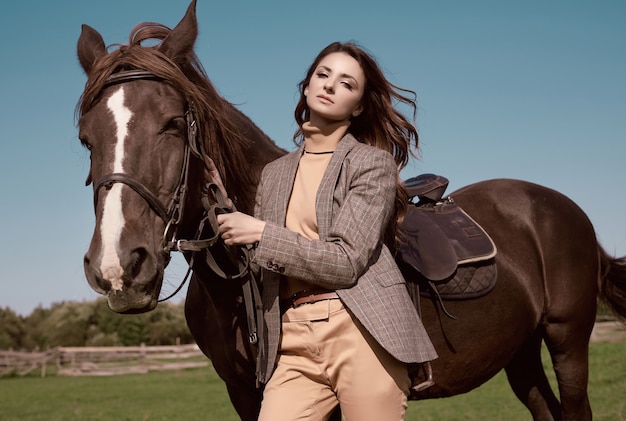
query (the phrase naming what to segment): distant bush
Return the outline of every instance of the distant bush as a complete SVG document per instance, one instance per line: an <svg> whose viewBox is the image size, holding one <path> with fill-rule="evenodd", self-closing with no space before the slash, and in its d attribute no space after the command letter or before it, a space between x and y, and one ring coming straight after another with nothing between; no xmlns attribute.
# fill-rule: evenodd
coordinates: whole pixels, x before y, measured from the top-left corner
<svg viewBox="0 0 626 421"><path fill-rule="evenodd" d="M69 301L53 304L49 309L38 307L29 315L23 318L8 308L0 308L0 349L28 350L43 349L58 346L129 346L145 344L150 345L173 345L179 339L182 344L195 342L186 324L184 313L184 304L162 303L153 311L147 313L134 315L121 315L109 310L105 298L100 298L94 301L86 302Z"/></svg>

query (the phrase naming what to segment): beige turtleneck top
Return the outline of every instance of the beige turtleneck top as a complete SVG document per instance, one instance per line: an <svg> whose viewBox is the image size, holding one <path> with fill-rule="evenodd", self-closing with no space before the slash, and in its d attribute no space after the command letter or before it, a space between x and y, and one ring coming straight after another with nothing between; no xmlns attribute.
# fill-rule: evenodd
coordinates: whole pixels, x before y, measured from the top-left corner
<svg viewBox="0 0 626 421"><path fill-rule="evenodd" d="M304 137L304 151L300 159L286 214L286 227L292 231L296 232L311 240L319 239L316 211L316 196L322 178L334 151L349 127L350 121L342 121L322 129L313 126L307 121L302 126ZM281 297L286 298L298 291L311 288L312 285L296 279L286 278L282 286Z"/></svg>

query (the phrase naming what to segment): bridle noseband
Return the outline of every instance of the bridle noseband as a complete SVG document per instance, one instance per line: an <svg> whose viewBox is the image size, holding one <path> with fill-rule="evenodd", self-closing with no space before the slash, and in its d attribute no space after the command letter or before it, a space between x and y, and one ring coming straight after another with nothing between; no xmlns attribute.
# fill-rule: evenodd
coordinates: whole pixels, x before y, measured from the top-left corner
<svg viewBox="0 0 626 421"><path fill-rule="evenodd" d="M170 217L170 213L153 193L140 182L124 173L112 173L101 178L94 186L95 193L102 187L109 191L115 183L122 183L130 187L142 197L150 206L153 211L164 221L169 221Z"/></svg>

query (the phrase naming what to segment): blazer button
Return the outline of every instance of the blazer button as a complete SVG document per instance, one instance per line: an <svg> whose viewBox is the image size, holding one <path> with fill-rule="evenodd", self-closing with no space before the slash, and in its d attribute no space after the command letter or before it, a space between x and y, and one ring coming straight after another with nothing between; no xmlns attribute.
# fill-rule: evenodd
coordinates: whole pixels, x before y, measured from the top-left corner
<svg viewBox="0 0 626 421"><path fill-rule="evenodd" d="M271 261L268 261L267 264L267 268L269 269L273 269L274 265L275 264Z"/></svg>
<svg viewBox="0 0 626 421"><path fill-rule="evenodd" d="M278 268L278 272L282 274L283 272L284 274L285 268L282 266L281 266Z"/></svg>

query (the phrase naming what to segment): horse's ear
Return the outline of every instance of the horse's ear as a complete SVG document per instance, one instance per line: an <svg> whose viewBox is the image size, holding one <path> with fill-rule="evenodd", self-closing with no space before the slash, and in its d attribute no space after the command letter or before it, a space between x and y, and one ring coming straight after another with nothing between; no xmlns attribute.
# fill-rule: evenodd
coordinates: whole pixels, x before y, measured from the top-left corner
<svg viewBox="0 0 626 421"><path fill-rule="evenodd" d="M197 36L198 31L197 27L196 10L196 0L192 0L187 10L185 15L178 24L163 41L158 49L176 63L180 65L188 61L189 57L192 52Z"/></svg>
<svg viewBox="0 0 626 421"><path fill-rule="evenodd" d="M81 65L86 74L89 74L96 60L107 54L106 46L102 37L95 29L83 23L81 34L78 41L77 48L78 58Z"/></svg>

